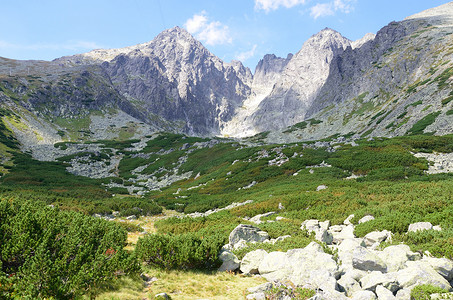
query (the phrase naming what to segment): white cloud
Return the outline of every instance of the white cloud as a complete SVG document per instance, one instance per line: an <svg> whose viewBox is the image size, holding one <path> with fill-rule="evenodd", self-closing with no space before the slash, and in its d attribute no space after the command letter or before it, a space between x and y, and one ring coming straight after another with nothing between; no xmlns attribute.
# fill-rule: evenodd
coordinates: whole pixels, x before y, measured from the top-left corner
<svg viewBox="0 0 453 300"><path fill-rule="evenodd" d="M310 8L310 16L311 16L315 19L321 17L334 15L334 11L333 7L331 3L322 3L324 4L319 3L314 6Z"/></svg>
<svg viewBox="0 0 453 300"><path fill-rule="evenodd" d="M326 3L318 3L310 8L310 16L311 16L315 19L322 17L336 15L334 14L338 11L344 13L349 13L354 10L354 5L356 1L357 0L336 0Z"/></svg>
<svg viewBox="0 0 453 300"><path fill-rule="evenodd" d="M194 16L186 21L185 26L188 32L190 33L194 33L199 32L202 28L206 26L208 20L205 11L202 11L202 13Z"/></svg>
<svg viewBox="0 0 453 300"><path fill-rule="evenodd" d="M188 32L196 36L197 39L204 42L208 45L214 45L232 43L232 40L228 26L224 25L220 22L216 21L209 21L206 11L203 11L199 14L195 14L192 18L188 19L184 25Z"/></svg>
<svg viewBox="0 0 453 300"><path fill-rule="evenodd" d="M354 9L354 5L353 4L357 1L355 0L334 0L334 6L335 10L338 10L344 13L349 13Z"/></svg>
<svg viewBox="0 0 453 300"><path fill-rule="evenodd" d="M101 46L93 42L87 41L68 41L64 43L58 44L60 43L50 43L28 44L29 45L11 43L4 41L0 41L0 49L17 50L57 50L55 51L64 50L79 51L86 50L90 50L94 49L103 48Z"/></svg>
<svg viewBox="0 0 453 300"><path fill-rule="evenodd" d="M256 43L252 48L251 50L240 53L238 55L234 58L242 62L246 61L251 58L255 56L256 51L257 47Z"/></svg>
<svg viewBox="0 0 453 300"><path fill-rule="evenodd" d="M255 9L260 10L264 10L267 12L278 9L279 7L283 7L290 8L298 5L305 4L306 0L255 0Z"/></svg>

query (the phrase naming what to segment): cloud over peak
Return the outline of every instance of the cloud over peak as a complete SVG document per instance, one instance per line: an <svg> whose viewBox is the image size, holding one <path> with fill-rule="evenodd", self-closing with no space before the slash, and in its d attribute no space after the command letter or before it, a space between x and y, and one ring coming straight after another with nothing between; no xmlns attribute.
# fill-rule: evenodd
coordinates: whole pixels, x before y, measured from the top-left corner
<svg viewBox="0 0 453 300"><path fill-rule="evenodd" d="M263 10L267 12L272 11L270 10L275 10L281 7L289 8L306 3L306 0L255 0L255 9L259 10Z"/></svg>
<svg viewBox="0 0 453 300"><path fill-rule="evenodd" d="M354 4L357 0L335 0L330 2L324 3L318 3L310 8L310 16L316 19L320 17L333 16L338 11L344 13L350 13L354 8Z"/></svg>
<svg viewBox="0 0 453 300"><path fill-rule="evenodd" d="M228 26L224 25L218 21L210 21L207 15L207 11L203 11L199 14L195 14L192 18L188 19L184 25L188 32L196 36L197 39L204 42L208 45L214 46L215 45L232 43L232 38Z"/></svg>

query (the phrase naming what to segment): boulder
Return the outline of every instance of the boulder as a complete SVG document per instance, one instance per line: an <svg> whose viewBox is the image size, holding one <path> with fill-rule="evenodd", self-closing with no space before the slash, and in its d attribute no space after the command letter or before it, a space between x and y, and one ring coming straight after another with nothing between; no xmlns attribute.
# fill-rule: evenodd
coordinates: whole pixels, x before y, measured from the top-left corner
<svg viewBox="0 0 453 300"><path fill-rule="evenodd" d="M285 252L272 252L265 256L259 265L258 270L259 274L265 278L269 281L273 281L275 280L279 281L287 279L290 274L291 274L292 270Z"/></svg>
<svg viewBox="0 0 453 300"><path fill-rule="evenodd" d="M319 224L319 220L313 219L309 220L305 220L301 225L301 229L304 230L308 230L306 231L310 232L314 231L320 228Z"/></svg>
<svg viewBox="0 0 453 300"><path fill-rule="evenodd" d="M155 297L156 300L167 300L171 299L169 295L168 297L168 294L164 293L158 293L160 294L156 294Z"/></svg>
<svg viewBox="0 0 453 300"><path fill-rule="evenodd" d="M348 269L352 269L353 267L352 258L353 260L353 252L356 248L361 247L361 241L362 240L353 238L351 239L346 239L341 242L342 243L337 246L339 261L340 260L342 264L342 267Z"/></svg>
<svg viewBox="0 0 453 300"><path fill-rule="evenodd" d="M376 295L372 292L367 290L361 290L363 291L358 291L353 294L352 297L353 300L374 300L376 299Z"/></svg>
<svg viewBox="0 0 453 300"><path fill-rule="evenodd" d="M417 255L411 252L409 246L401 244L402 245L396 245L387 247L382 251L378 253L378 256L384 261L387 266L387 272L395 272L406 267L406 262L411 259L416 261ZM420 256L417 257L420 259Z"/></svg>
<svg viewBox="0 0 453 300"><path fill-rule="evenodd" d="M411 300L411 295L410 297L411 290L407 289L400 289L396 294L396 299L401 300Z"/></svg>
<svg viewBox="0 0 453 300"><path fill-rule="evenodd" d="M319 228L319 229L315 231L315 239L328 245L331 245L333 241L333 237L332 234L325 229L321 228Z"/></svg>
<svg viewBox="0 0 453 300"><path fill-rule="evenodd" d="M333 237L333 242L334 244L338 244L347 239L353 239L355 238L354 231L354 227L353 225L349 225L344 227L343 228L340 232L331 232L331 233Z"/></svg>
<svg viewBox="0 0 453 300"><path fill-rule="evenodd" d="M316 190L319 191L324 190L328 188L326 185L319 185Z"/></svg>
<svg viewBox="0 0 453 300"><path fill-rule="evenodd" d="M337 290L336 278L339 276L340 272L336 263L332 256L323 252L322 247L318 244L313 242L303 249L292 249L285 253L281 252L272 252L265 256L258 267L259 274L270 281L275 281L289 280L295 285L303 286L308 284L314 288L320 288L324 290Z"/></svg>
<svg viewBox="0 0 453 300"><path fill-rule="evenodd" d="M341 232L345 226L346 225L333 225L331 226L330 226L328 230L331 232Z"/></svg>
<svg viewBox="0 0 453 300"><path fill-rule="evenodd" d="M376 219L374 217L370 215L367 215L363 217L357 222L360 224Z"/></svg>
<svg viewBox="0 0 453 300"><path fill-rule="evenodd" d="M257 249L259 250L252 251L246 254L242 260L240 265L240 269L242 273L249 274L257 274L259 265L263 260L266 255L268 254L267 251L261 249Z"/></svg>
<svg viewBox="0 0 453 300"><path fill-rule="evenodd" d="M451 281L453 280L453 261L450 260L446 258L441 258L425 257L420 261L429 265L438 273L446 279L446 280Z"/></svg>
<svg viewBox="0 0 453 300"><path fill-rule="evenodd" d="M376 287L376 294L378 298L378 300L395 300L396 298L391 291L381 285L380 285Z"/></svg>
<svg viewBox="0 0 453 300"><path fill-rule="evenodd" d="M384 274L378 271L374 271L364 276L360 281L363 290L369 290L374 292L376 291L376 287L380 285L386 288L392 292L396 292L399 288L395 273L390 273Z"/></svg>
<svg viewBox="0 0 453 300"><path fill-rule="evenodd" d="M323 222L319 222L319 227L325 230L328 230L330 226L330 220L327 220Z"/></svg>
<svg viewBox="0 0 453 300"><path fill-rule="evenodd" d="M332 244L333 238L332 234L330 232L326 231L330 224L329 220L322 222L317 221L319 220L313 219L311 220L305 220L301 225L301 229L303 230L307 230L309 233L314 232L315 234L315 239L321 242L328 244Z"/></svg>
<svg viewBox="0 0 453 300"><path fill-rule="evenodd" d="M387 267L383 260L374 253L367 249L363 247L357 247L353 252L352 257L352 261L353 267L360 270L369 271L377 271L386 272Z"/></svg>
<svg viewBox="0 0 453 300"><path fill-rule="evenodd" d="M433 268L425 263L415 262L409 261L406 263L409 267L396 272L396 278L401 288L405 288L409 289L409 290L418 285L426 284L430 284L450 291L451 287L448 281L434 270Z"/></svg>
<svg viewBox="0 0 453 300"><path fill-rule="evenodd" d="M354 292L362 290L359 282L350 276L345 274L338 281L338 286L340 291L345 293L348 297L352 296Z"/></svg>
<svg viewBox="0 0 453 300"><path fill-rule="evenodd" d="M391 239L392 232L385 230L382 231L374 231L367 234L365 236L363 240L364 243L366 247L369 247L376 244L377 243L378 244L390 238Z"/></svg>
<svg viewBox="0 0 453 300"><path fill-rule="evenodd" d="M441 226L437 225L435 227L434 225L432 229L438 231L442 231L442 230Z"/></svg>
<svg viewBox="0 0 453 300"><path fill-rule="evenodd" d="M410 224L408 228L408 232L413 232L425 230L429 230L433 229L433 225L429 222L419 222L411 224Z"/></svg>
<svg viewBox="0 0 453 300"><path fill-rule="evenodd" d="M220 252L219 258L222 262L222 264L219 268L218 270L221 271L233 271L239 268L240 264L240 262L238 258L232 252L228 250L225 250Z"/></svg>
<svg viewBox="0 0 453 300"><path fill-rule="evenodd" d="M269 239L269 237L268 233L256 227L250 225L240 224L230 233L229 238L229 243L234 247L235 243L236 245L239 241L250 242L262 242L265 240Z"/></svg>

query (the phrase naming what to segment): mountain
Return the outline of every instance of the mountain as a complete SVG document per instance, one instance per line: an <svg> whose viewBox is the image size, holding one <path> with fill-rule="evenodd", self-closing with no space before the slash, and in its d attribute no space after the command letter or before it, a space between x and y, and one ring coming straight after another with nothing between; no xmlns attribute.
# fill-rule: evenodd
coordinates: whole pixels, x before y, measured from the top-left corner
<svg viewBox="0 0 453 300"><path fill-rule="evenodd" d="M59 58L53 61L22 61L0 58L0 106L17 117L3 117L26 149L45 154L47 147L64 140L91 140L142 137L157 131L168 131L200 136L222 136L245 137L269 130L268 141L294 141L320 139L332 136L391 136L420 133L446 134L453 131L451 100L453 96L450 78L453 74L451 61L453 24L453 2L386 25L376 35L368 34L358 41L350 41L334 30L326 28L308 39L297 53L283 58L268 53L257 65L254 74L239 61L225 62L215 56L185 30L177 27L165 31L149 42L120 49L96 50L87 53Z"/></svg>

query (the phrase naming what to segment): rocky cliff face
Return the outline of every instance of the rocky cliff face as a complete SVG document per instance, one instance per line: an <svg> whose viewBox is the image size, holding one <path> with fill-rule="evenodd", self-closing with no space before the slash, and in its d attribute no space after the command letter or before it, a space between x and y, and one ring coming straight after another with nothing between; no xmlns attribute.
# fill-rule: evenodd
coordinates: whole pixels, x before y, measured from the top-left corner
<svg viewBox="0 0 453 300"><path fill-rule="evenodd" d="M337 32L330 29L324 29L305 42L301 50L291 58L282 71L270 94L261 102L258 110L254 113L252 117L254 125L258 128L258 131L273 130L291 125L304 120L306 112L309 108L329 75L330 65L333 58L343 52L350 45L350 41Z"/></svg>
<svg viewBox="0 0 453 300"><path fill-rule="evenodd" d="M453 132L453 108L452 64L453 2L387 25L376 34L369 34L353 43L334 30L324 29L304 43L299 52L284 59L268 54L257 65L254 75L238 61L226 63L215 56L183 29L176 27L163 32L150 42L120 49L96 50L83 54L60 58L52 62L34 61L17 61L0 58L0 99L4 105L20 114L26 113L53 127L65 139L84 139L110 137L114 132L123 137L132 137L158 130L181 132L196 135L219 135L243 137L272 129L269 141L293 141L324 138L334 135L385 136L432 132L442 134ZM98 135L99 128L107 128L105 135Z"/></svg>

